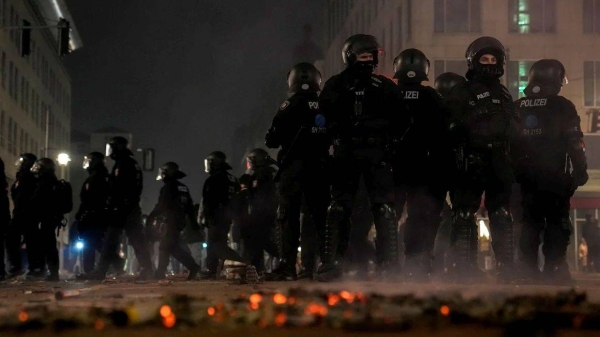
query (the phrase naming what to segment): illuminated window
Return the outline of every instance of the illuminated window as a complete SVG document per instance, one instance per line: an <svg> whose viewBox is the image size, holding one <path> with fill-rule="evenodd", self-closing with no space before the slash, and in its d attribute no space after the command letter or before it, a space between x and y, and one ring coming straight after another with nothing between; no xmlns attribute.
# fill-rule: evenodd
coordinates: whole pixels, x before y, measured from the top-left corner
<svg viewBox="0 0 600 337"><path fill-rule="evenodd" d="M434 31L437 33L458 33L481 32L481 5L480 0L435 0L434 5Z"/></svg>
<svg viewBox="0 0 600 337"><path fill-rule="evenodd" d="M531 67L536 61L509 61L507 67L507 72L508 88L514 100L515 100L524 96L523 91L528 84L528 77L529 71Z"/></svg>
<svg viewBox="0 0 600 337"><path fill-rule="evenodd" d="M600 61L584 61L584 106L600 107Z"/></svg>
<svg viewBox="0 0 600 337"><path fill-rule="evenodd" d="M583 29L584 33L600 33L600 0L583 0Z"/></svg>
<svg viewBox="0 0 600 337"><path fill-rule="evenodd" d="M446 60L436 60L434 63L435 78L430 76L430 80L433 81L441 74L447 72L452 72L463 76L467 73L468 67L466 61Z"/></svg>
<svg viewBox="0 0 600 337"><path fill-rule="evenodd" d="M518 33L522 34L535 33L556 33L556 0L509 0L509 29L511 33Z"/></svg>

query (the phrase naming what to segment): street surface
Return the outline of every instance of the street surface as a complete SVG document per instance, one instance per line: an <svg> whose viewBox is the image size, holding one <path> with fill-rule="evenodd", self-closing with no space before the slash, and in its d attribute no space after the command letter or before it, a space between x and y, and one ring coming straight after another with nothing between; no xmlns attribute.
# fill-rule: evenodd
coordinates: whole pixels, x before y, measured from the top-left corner
<svg viewBox="0 0 600 337"><path fill-rule="evenodd" d="M183 294L196 298L202 298L204 303L226 303L242 296L248 297L256 293L264 294L265 298L274 294L288 294L290 288L300 288L307 291L320 290L326 293L338 293L344 290L350 293L379 294L387 298L407 294L412 294L424 298L460 295L466 299L504 298L519 295L544 295L553 296L560 292L569 291L570 287L497 285L484 285L470 286L439 284L402 284L371 282L330 283L326 284L309 282L272 282L255 285L232 285L224 281L183 281L175 277L166 282L139 283L125 277L113 282L89 282L71 281L51 282L12 280L0 286L0 326L5 327L12 310L18 313L21 323L22 308L45 306L51 312L68 312L74 308L83 312L92 306L103 307L120 307L127 305L136 307L140 317L144 316L143 308L150 308L160 300L162 304L175 294ZM88 326L77 328L71 327L61 332L62 336L126 336L130 337L156 335L167 336L217 335L221 337L254 335L269 336L351 336L367 336L373 333L335 329L322 325L318 327L259 327L250 323L245 326L217 325L198 325L194 327L175 326L171 330L157 324L147 326L139 317L139 326L133 324L123 327L94 323L92 328ZM404 336L475 336L484 333L488 336L502 336L513 335L502 328L465 325L456 326L450 324L439 326L417 326L400 333ZM600 305L600 274L578 274L575 290L587 294L587 301ZM47 324L39 328L33 325L22 328L22 336L46 335L55 331L56 325ZM600 329L590 331L572 329L555 333L560 336L576 336L600 333ZM399 336L399 332L378 331L379 336ZM13 335L14 330L0 330L0 334ZM33 309L29 313L30 321L36 315ZM65 298L57 299L56 293L64 294Z"/></svg>

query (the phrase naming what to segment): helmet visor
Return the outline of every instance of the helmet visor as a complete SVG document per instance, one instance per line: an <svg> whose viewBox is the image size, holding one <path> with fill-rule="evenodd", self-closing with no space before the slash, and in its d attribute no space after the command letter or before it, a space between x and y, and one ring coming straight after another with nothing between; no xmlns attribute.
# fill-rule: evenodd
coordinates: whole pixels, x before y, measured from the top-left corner
<svg viewBox="0 0 600 337"><path fill-rule="evenodd" d="M19 167L20 166L21 166L24 160L21 156L20 158L15 161L15 166Z"/></svg>
<svg viewBox="0 0 600 337"><path fill-rule="evenodd" d="M164 170L161 169L163 168L159 168L158 171L156 179L158 181L163 180L164 176Z"/></svg>
<svg viewBox="0 0 600 337"><path fill-rule="evenodd" d="M90 167L92 160L92 159L86 156L85 155L84 160L82 165L83 169L88 169Z"/></svg>
<svg viewBox="0 0 600 337"><path fill-rule="evenodd" d="M106 157L110 157L112 155L113 151L113 150L112 146L108 143L107 142L105 149L105 155Z"/></svg>
<svg viewBox="0 0 600 337"><path fill-rule="evenodd" d="M204 160L205 170L206 173L210 173L210 168L212 160L206 159Z"/></svg>
<svg viewBox="0 0 600 337"><path fill-rule="evenodd" d="M42 167L39 163L35 163L31 169L31 172L34 173L39 173L39 172L42 168Z"/></svg>

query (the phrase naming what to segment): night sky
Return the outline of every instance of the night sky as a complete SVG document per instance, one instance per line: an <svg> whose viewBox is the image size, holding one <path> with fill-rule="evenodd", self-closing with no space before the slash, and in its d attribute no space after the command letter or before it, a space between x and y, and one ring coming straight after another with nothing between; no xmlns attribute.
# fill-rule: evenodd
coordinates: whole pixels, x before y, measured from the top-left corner
<svg viewBox="0 0 600 337"><path fill-rule="evenodd" d="M73 103L73 129L88 132L110 125L133 132L134 147L151 147L157 150L157 166L168 161L176 161L189 176L182 181L189 185L197 202L205 177L203 163L205 156L213 150L222 150L229 154L247 146L232 139L240 125L248 125L257 119L255 114L267 114L270 118L276 112L278 105L264 107L266 102L285 98L285 75L293 63L292 50L302 39L302 27L306 22L313 25L315 39L320 39L321 1L309 0L282 1L278 0L171 0L66 0L83 41L84 47L65 57L72 79ZM145 184L149 199L155 201L161 184L147 180ZM281 91L272 94L267 88L280 79ZM239 166L240 158L229 158L234 166Z"/></svg>

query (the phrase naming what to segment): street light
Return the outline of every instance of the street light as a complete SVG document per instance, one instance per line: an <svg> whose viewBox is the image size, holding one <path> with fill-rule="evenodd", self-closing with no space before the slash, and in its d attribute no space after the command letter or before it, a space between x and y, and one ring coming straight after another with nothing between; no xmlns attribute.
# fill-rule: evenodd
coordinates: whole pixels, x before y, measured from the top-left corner
<svg viewBox="0 0 600 337"><path fill-rule="evenodd" d="M61 166L66 167L71 160L70 156L68 154L64 153L60 153L57 158L58 164Z"/></svg>

